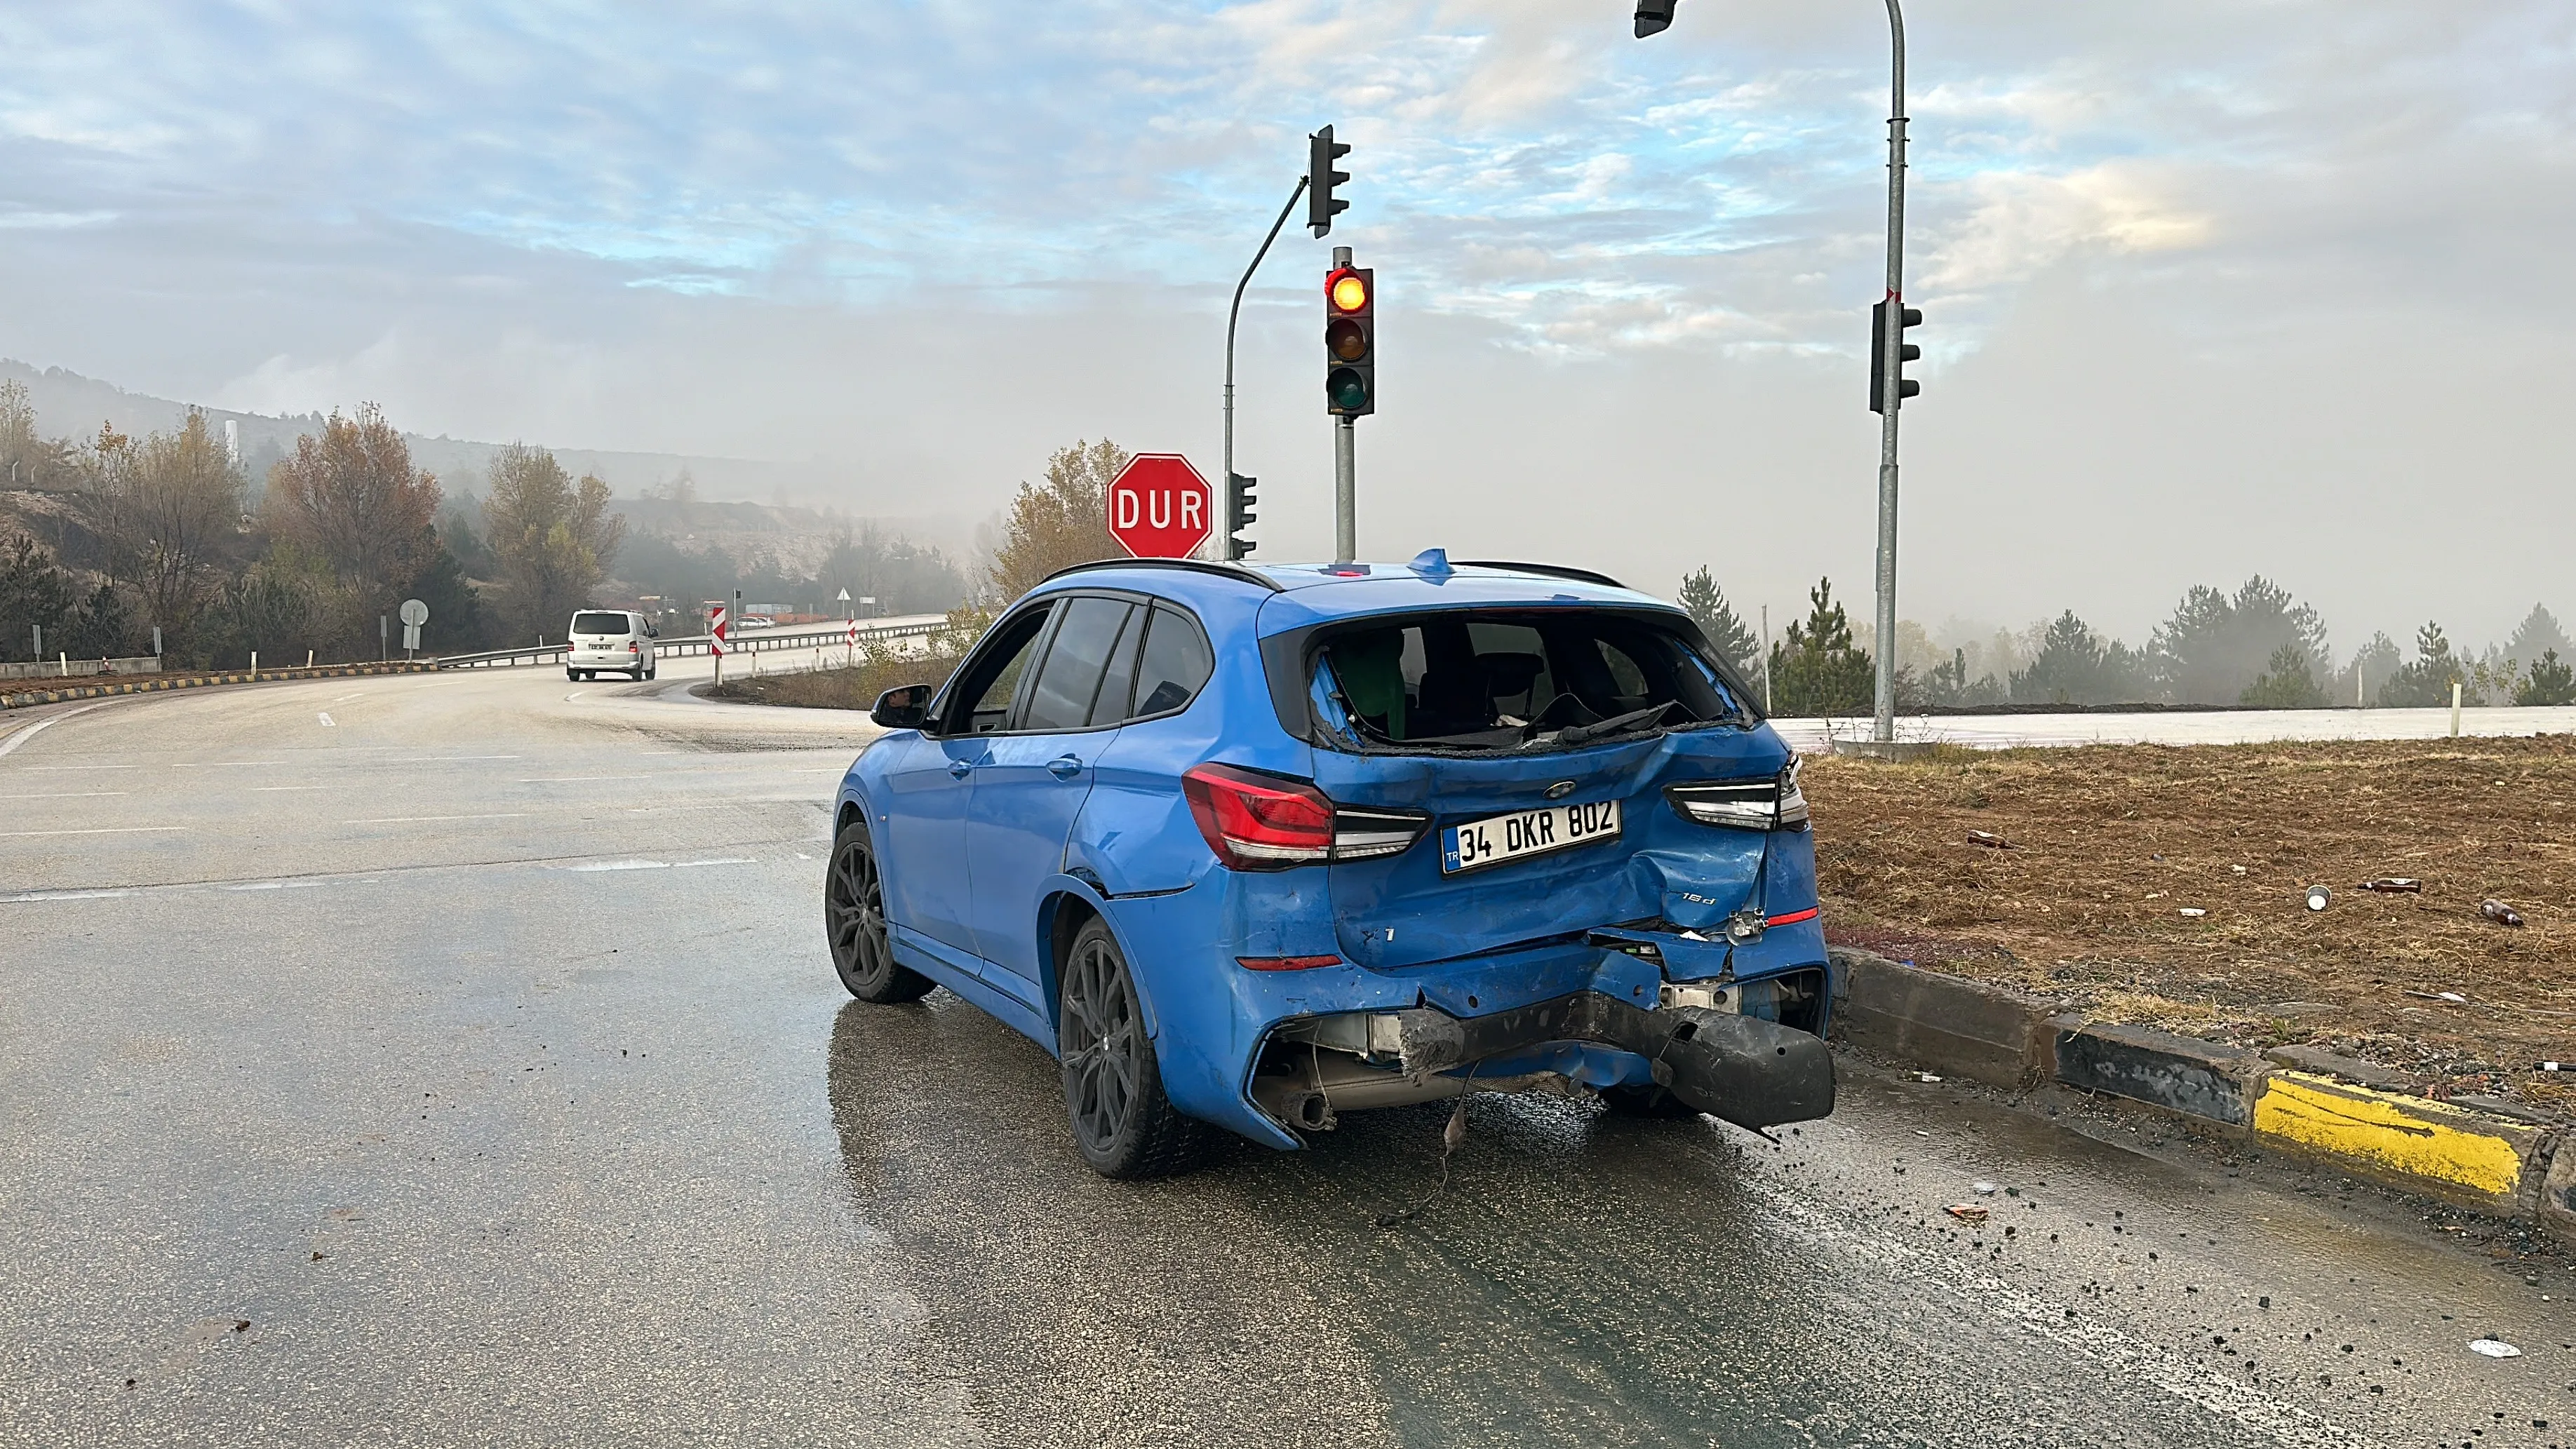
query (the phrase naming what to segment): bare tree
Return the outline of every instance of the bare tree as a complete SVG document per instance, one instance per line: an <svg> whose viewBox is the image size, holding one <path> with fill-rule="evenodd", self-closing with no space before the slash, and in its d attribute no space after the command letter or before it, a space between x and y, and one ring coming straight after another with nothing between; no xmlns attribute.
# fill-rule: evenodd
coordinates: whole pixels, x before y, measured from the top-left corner
<svg viewBox="0 0 2576 1449"><path fill-rule="evenodd" d="M1007 604L1052 573L1069 566L1123 555L1107 528L1106 492L1133 455L1106 438L1094 443L1080 441L1049 456L1043 488L1023 482L1010 510L1004 539L996 550L989 578L999 603Z"/></svg>
<svg viewBox="0 0 2576 1449"><path fill-rule="evenodd" d="M442 494L434 473L413 470L407 444L374 403L362 404L353 419L335 413L325 420L320 435L300 435L293 454L272 468L261 513L272 534L323 560L366 608L388 608L425 565L436 548L433 523Z"/></svg>
<svg viewBox="0 0 2576 1449"><path fill-rule="evenodd" d="M561 635L571 612L587 604L623 540L625 520L608 512L609 486L593 475L574 481L548 450L515 442L501 450L490 465L488 490L483 502L488 542L499 564L503 616L515 633Z"/></svg>
<svg viewBox="0 0 2576 1449"><path fill-rule="evenodd" d="M40 438L37 432L37 419L27 387L15 379L0 382L0 490L56 491L77 483L78 475L65 442Z"/></svg>
<svg viewBox="0 0 2576 1449"><path fill-rule="evenodd" d="M239 537L244 480L202 414L192 409L177 433L149 435L139 442L106 426L80 459L84 480L83 513L104 549L105 574L135 595L143 625L157 625L176 635L187 636L221 582L220 560Z"/></svg>

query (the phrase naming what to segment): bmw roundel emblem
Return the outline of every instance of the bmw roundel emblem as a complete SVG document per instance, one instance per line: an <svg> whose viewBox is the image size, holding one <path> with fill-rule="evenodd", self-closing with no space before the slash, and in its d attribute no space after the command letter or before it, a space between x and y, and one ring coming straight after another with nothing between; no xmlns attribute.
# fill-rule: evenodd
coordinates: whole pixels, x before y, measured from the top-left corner
<svg viewBox="0 0 2576 1449"><path fill-rule="evenodd" d="M1545 792L1546 798L1553 800L1564 798L1575 790L1576 782L1572 780L1562 780L1549 786Z"/></svg>

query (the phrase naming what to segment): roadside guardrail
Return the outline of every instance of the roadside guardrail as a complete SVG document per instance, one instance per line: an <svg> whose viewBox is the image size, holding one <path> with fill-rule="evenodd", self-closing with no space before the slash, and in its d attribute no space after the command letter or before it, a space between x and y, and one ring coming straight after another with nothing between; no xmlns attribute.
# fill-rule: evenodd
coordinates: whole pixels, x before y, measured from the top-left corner
<svg viewBox="0 0 2576 1449"><path fill-rule="evenodd" d="M728 640L728 654L754 654L829 647L849 642L849 625L845 622L821 626L806 625L739 631ZM571 648L568 642L438 657L434 662L437 669L512 667L525 663L560 663ZM943 616L928 616L903 619L862 622L857 632L860 639L887 640L932 636L947 626ZM655 658L708 654L712 648L711 636L664 637L653 642Z"/></svg>

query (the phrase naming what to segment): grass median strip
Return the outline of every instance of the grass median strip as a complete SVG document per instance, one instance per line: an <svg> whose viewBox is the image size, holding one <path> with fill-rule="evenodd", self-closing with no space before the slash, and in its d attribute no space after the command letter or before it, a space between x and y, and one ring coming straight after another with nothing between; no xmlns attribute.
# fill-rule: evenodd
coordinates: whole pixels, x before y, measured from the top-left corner
<svg viewBox="0 0 2576 1449"><path fill-rule="evenodd" d="M2231 746L2101 746L1980 752L1953 748L1904 764L1821 756L1807 765L1826 918L1833 940L1949 975L2015 988L2096 1020L2149 1026L2252 1050L2310 1046L2388 1066L2424 1096L2495 1095L2576 1111L2576 1082L2532 1069L2539 1061L2576 1059L2576 986L2563 964L2576 956L2576 859L2564 823L2576 817L2576 736L2523 738L2294 742ZM2515 930L2480 915L2487 898L2513 905L2528 924ZM2360 883L2392 876L2420 881L2420 894L2364 892ZM2306 908L2313 885L2329 889L2326 910Z"/></svg>

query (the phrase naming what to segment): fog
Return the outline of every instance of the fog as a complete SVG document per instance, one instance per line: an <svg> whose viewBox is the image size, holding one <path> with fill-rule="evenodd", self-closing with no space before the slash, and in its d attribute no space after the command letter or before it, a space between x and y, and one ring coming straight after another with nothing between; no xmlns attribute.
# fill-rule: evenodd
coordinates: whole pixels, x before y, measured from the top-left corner
<svg viewBox="0 0 2576 1449"><path fill-rule="evenodd" d="M1705 562L1743 612L1785 621L1820 575L1867 614L1877 439L1860 356L1875 290L1884 36L1872 18L1686 0L1674 33L1640 45L1618 4L852 6L832 17L765 9L608 34L466 6L452 42L419 49L413 22L293 15L212 24L175 4L17 16L7 35L29 62L0 103L0 354L172 398L272 414L376 403L414 433L794 463L794 501L912 520L952 545L1077 437L1186 453L1215 477L1224 297L1303 161L1299 132L1330 118L1357 144L1342 241L1379 270L1381 412L1359 424L1362 552L1542 558L1595 566L1662 593ZM1970 633L2075 611L2137 644L2187 587L2268 575L2323 612L2337 655L2437 617L2459 641L2501 640L2537 600L2570 617L2570 453L2556 435L2575 308L2552 274L2576 210L2576 14L2534 2L2436 16L2402 4L2167 7L2148 20L2001 0L1916 9L1914 298L1927 312L1924 392L1904 414L1903 613ZM1238 467L1263 479L1261 558L1317 557L1330 547L1330 461L1314 290L1329 244L1289 231L1255 289L1242 336ZM97 43L119 31L168 37L110 66Z"/></svg>

